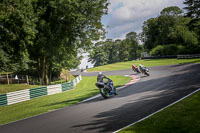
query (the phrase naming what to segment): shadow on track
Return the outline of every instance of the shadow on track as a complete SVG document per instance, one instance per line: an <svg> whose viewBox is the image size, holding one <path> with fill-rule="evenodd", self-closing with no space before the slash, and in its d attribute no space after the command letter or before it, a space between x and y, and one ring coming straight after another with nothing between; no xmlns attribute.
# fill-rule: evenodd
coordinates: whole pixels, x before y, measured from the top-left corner
<svg viewBox="0 0 200 133"><path fill-rule="evenodd" d="M152 79L148 77L142 81L135 84L129 86L124 89L120 90L119 94L113 97L106 100L107 104L111 104L115 100L123 100L124 104L116 108L110 110L106 112L102 112L92 117L96 119L88 123L76 125L72 127L75 128L79 127L84 128L83 132L92 132L93 130L101 132L111 132L115 131L136 121L162 108L179 99L183 97L197 89L200 88L200 74L199 72L200 64L191 64L193 65L188 65L174 66L167 69L172 69L172 72L168 72L167 76L160 75L158 78ZM88 102L99 102L99 98Z"/></svg>

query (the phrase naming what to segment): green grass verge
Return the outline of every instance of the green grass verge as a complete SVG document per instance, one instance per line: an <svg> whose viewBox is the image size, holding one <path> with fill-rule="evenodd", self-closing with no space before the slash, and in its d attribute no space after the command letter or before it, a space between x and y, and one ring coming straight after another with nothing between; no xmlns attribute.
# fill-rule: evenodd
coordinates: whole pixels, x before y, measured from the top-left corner
<svg viewBox="0 0 200 133"><path fill-rule="evenodd" d="M4 84L0 84L0 94L11 92L16 91L27 89L40 87L37 85L32 85L18 84L8 84L10 85Z"/></svg>
<svg viewBox="0 0 200 133"><path fill-rule="evenodd" d="M88 71L109 71L116 70L131 69L132 64L134 64L138 66L139 64L143 64L145 66L149 67L156 66L169 65L185 63L200 63L200 59L146 59L142 60L135 61L121 62L117 63L101 66L88 69Z"/></svg>
<svg viewBox="0 0 200 133"><path fill-rule="evenodd" d="M66 83L66 80L65 79L61 79L61 80L54 81L49 84L52 85L59 84ZM70 82L69 80L68 82Z"/></svg>
<svg viewBox="0 0 200 133"><path fill-rule="evenodd" d="M120 133L198 133L200 130L200 104L200 92L198 92L176 104L142 121L134 125L119 132Z"/></svg>
<svg viewBox="0 0 200 133"><path fill-rule="evenodd" d="M72 105L84 100L97 94L99 94L99 90L95 85L96 81L96 77L82 77L83 79L75 88L75 89L61 93L53 95L47 96L42 97L23 102L11 105L0 107L0 125L8 123L14 121L29 117L47 112L57 109ZM131 78L130 77L118 76L107 76L110 77L113 81L115 86L121 86L131 80Z"/></svg>

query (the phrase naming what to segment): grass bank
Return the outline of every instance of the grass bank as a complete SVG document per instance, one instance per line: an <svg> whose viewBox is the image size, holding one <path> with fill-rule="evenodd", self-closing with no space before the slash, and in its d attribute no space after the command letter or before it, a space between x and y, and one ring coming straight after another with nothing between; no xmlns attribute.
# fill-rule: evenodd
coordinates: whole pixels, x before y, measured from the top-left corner
<svg viewBox="0 0 200 133"><path fill-rule="evenodd" d="M101 66L97 67L88 69L88 71L111 71L116 70L131 69L132 64L134 64L138 66L139 64L143 64L145 66L150 67L154 66L171 65L185 63L200 63L200 59L145 59L143 60L134 61L122 62L117 63Z"/></svg>
<svg viewBox="0 0 200 133"><path fill-rule="evenodd" d="M83 77L83 80L72 90L57 94L38 98L11 105L0 107L0 125L25 118L44 113L57 109L72 105L84 100L97 94L99 94L99 89L95 87L96 77ZM131 77L117 76L107 76L110 77L113 81L115 86L121 86L130 81Z"/></svg>
<svg viewBox="0 0 200 133"><path fill-rule="evenodd" d="M119 132L120 133L196 133L200 131L200 118L199 120L200 112L200 101L199 103L200 96L200 92L198 92L176 104L152 116L147 119L136 124Z"/></svg>
<svg viewBox="0 0 200 133"><path fill-rule="evenodd" d="M27 89L40 87L37 85L32 85L18 84L8 84L10 85L6 84L0 84L0 94L11 92L16 91Z"/></svg>

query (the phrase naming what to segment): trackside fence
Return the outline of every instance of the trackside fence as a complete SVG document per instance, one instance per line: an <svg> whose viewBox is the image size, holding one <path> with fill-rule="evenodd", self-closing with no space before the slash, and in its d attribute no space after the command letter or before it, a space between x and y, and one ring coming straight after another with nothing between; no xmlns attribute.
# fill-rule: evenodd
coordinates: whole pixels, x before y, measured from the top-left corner
<svg viewBox="0 0 200 133"><path fill-rule="evenodd" d="M191 55L177 55L177 58L180 59L189 59L200 58L200 54L193 54Z"/></svg>
<svg viewBox="0 0 200 133"><path fill-rule="evenodd" d="M28 89L12 92L11 92L4 94L0 94L0 106L10 105L13 104L29 100L39 97L49 95L51 95L63 92L69 90L73 89L82 79L81 75L79 75L72 81L66 83L54 85L45 86L41 87Z"/></svg>

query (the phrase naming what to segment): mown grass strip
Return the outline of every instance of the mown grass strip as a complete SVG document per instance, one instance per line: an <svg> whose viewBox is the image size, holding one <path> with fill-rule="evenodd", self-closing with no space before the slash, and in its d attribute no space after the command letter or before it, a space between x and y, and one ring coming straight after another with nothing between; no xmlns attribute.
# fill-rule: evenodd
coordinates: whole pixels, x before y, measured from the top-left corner
<svg viewBox="0 0 200 133"><path fill-rule="evenodd" d="M7 106L0 107L0 115L1 117L0 121L0 125L8 123L14 121L29 117L47 112L57 109L72 105L98 94L99 94L99 89L95 87L96 79L96 77L83 77L83 79L75 88L75 89L61 93L53 95L41 97L15 104ZM115 86L121 86L130 81L131 79L130 77L118 76L109 76L113 81Z"/></svg>
<svg viewBox="0 0 200 133"><path fill-rule="evenodd" d="M120 133L196 133L200 131L200 118L199 120L200 113L200 101L199 103L200 96L200 92L198 92L178 103L144 120L134 125L119 132Z"/></svg>
<svg viewBox="0 0 200 133"><path fill-rule="evenodd" d="M132 64L134 64L138 66L140 64L142 64L148 67L157 66L167 65L171 65L185 63L200 63L200 59L146 59L142 60L135 61L121 62L117 63L101 66L88 69L88 71L111 71L116 70L131 69Z"/></svg>
<svg viewBox="0 0 200 133"><path fill-rule="evenodd" d="M40 87L37 85L32 85L18 84L8 84L10 85L4 84L0 84L0 94L4 94L5 93L17 91L27 89Z"/></svg>

